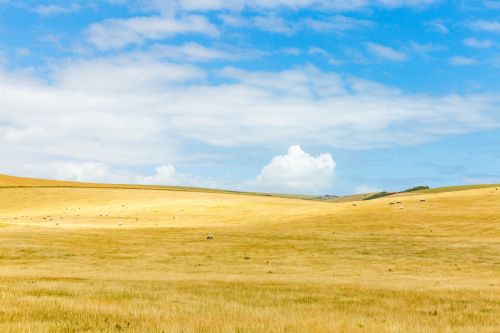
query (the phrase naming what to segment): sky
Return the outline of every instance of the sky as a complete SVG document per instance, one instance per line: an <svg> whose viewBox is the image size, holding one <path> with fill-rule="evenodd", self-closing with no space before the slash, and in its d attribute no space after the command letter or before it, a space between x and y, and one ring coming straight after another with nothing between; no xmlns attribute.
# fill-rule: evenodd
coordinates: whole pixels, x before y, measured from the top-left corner
<svg viewBox="0 0 500 333"><path fill-rule="evenodd" d="M145 0L30 1L0 0L0 173L22 176L85 181L197 186L248 191L343 195L384 190L395 191L418 185L437 186L500 182L500 1L386 0Z"/></svg>

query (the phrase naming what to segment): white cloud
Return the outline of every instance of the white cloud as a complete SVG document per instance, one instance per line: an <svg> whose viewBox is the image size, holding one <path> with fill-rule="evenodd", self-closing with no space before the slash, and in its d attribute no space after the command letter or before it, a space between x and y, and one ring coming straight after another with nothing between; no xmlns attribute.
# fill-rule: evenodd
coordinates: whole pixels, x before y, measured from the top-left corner
<svg viewBox="0 0 500 333"><path fill-rule="evenodd" d="M167 45L156 45L151 49L154 54L166 59L172 59L178 61L201 62L217 60L227 60L245 57L244 54L236 52L231 53L217 49L209 48L194 42L190 42L179 46Z"/></svg>
<svg viewBox="0 0 500 333"><path fill-rule="evenodd" d="M438 3L439 3L439 0L378 0L377 2L381 5L383 6L395 8L400 7L423 7Z"/></svg>
<svg viewBox="0 0 500 333"><path fill-rule="evenodd" d="M299 56L303 54L303 51L299 48L286 48L282 50L281 50L284 54L292 56Z"/></svg>
<svg viewBox="0 0 500 333"><path fill-rule="evenodd" d="M499 21L495 21L477 20L478 21L471 22L469 25L471 29L479 31L492 32L496 33L500 32L500 23Z"/></svg>
<svg viewBox="0 0 500 333"><path fill-rule="evenodd" d="M236 15L232 14L222 14L218 15L218 17L222 22L224 24L228 26L237 27L241 27L249 25L249 21L241 16Z"/></svg>
<svg viewBox="0 0 500 333"><path fill-rule="evenodd" d="M101 163L87 162L81 163L68 162L64 163L54 163L57 165L54 165L57 173L56 178L60 179L76 181L108 181L110 171L109 166Z"/></svg>
<svg viewBox="0 0 500 333"><path fill-rule="evenodd" d="M407 55L404 53L396 50L390 47L374 43L367 43L366 45L369 52L378 57L393 61L403 61L407 60Z"/></svg>
<svg viewBox="0 0 500 333"><path fill-rule="evenodd" d="M493 0L489 1L484 1L484 5L488 8L495 9L500 9L500 1L496 0Z"/></svg>
<svg viewBox="0 0 500 333"><path fill-rule="evenodd" d="M296 33L300 27L299 22L291 22L288 20L275 14L258 15L247 17L231 14L221 14L218 16L224 25L238 28L257 29L261 31L289 35Z"/></svg>
<svg viewBox="0 0 500 333"><path fill-rule="evenodd" d="M399 90L373 82L323 71L313 66L304 66L276 72L248 71L230 67L216 73L216 84L204 79L211 74L195 66L166 63L159 60L153 55L132 54L127 56L61 62L52 74L49 83L28 73L0 71L0 168L7 171L26 170L29 165L43 165L52 160L75 163L85 161L120 170L121 179L135 179L135 175L124 172L139 167L148 167L168 164L181 165L208 161L210 157L199 158L186 152L186 145L214 146L218 149L249 147L274 149L290 142L353 149L417 144L463 133L500 127L499 96L486 94L433 96L422 94L407 94ZM71 173L64 169L67 175L82 175L83 171ZM211 184L200 179L198 183Z"/></svg>
<svg viewBox="0 0 500 333"><path fill-rule="evenodd" d="M225 182L221 179L217 180L209 178L179 173L172 164L166 164L156 167L153 174L144 174L140 172L134 172L118 167L113 168L108 164L99 162L87 161L46 161L39 163L26 163L16 166L4 165L0 161L0 167L3 173L7 173L13 175L36 177L60 180L64 180L84 182L92 182L112 184L136 184L153 185L176 186L187 186L209 188L240 188L241 184Z"/></svg>
<svg viewBox="0 0 500 333"><path fill-rule="evenodd" d="M52 76L62 90L78 92L79 91L92 92L93 95L99 96L101 91L106 95L134 91L136 94L145 92L150 93L158 89L162 90L177 83L200 79L205 76L205 72L197 67L190 65L182 65L163 62L153 58L143 57L136 57L116 56L114 57L102 58L91 61L76 61L63 65L54 72Z"/></svg>
<svg viewBox="0 0 500 333"><path fill-rule="evenodd" d="M325 11L345 11L360 10L372 7L392 8L405 7L423 7L431 5L438 2L438 0L341 0L182 0L170 1L167 8L164 1L158 0L150 0L150 5L161 10L176 8L181 10L190 11L225 10L241 11L245 9L262 10L270 10L283 8L295 10L308 9L313 9Z"/></svg>
<svg viewBox="0 0 500 333"><path fill-rule="evenodd" d="M484 49L490 48L494 45L493 41L489 40L480 40L473 38L467 38L463 41L465 45L473 48Z"/></svg>
<svg viewBox="0 0 500 333"><path fill-rule="evenodd" d="M179 6L184 10L218 10L222 9L241 10L243 9L246 1L242 0L179 0Z"/></svg>
<svg viewBox="0 0 500 333"><path fill-rule="evenodd" d="M311 47L310 49L309 47L308 53L312 55L319 55L323 57L329 64L334 65L340 65L342 62L339 60L330 55L326 50L316 47Z"/></svg>
<svg viewBox="0 0 500 333"><path fill-rule="evenodd" d="M446 47L441 45L431 44L422 44L412 41L411 41L409 45L410 49L414 52L421 55L427 55L428 53L442 51L446 49Z"/></svg>
<svg viewBox="0 0 500 333"><path fill-rule="evenodd" d="M29 49L25 48L19 48L17 49L16 50L16 55L19 57L26 57L31 55L32 53Z"/></svg>
<svg viewBox="0 0 500 333"><path fill-rule="evenodd" d="M0 162L0 167L2 167L2 171L12 175L26 176L62 180L107 183L132 183L134 180L133 173L121 170L112 170L109 165L104 163L88 161L45 161L34 163L25 163L21 164L9 170L9 166L5 167Z"/></svg>
<svg viewBox="0 0 500 333"><path fill-rule="evenodd" d="M358 194L373 193L379 192L383 191L380 188L371 186L370 185L362 184L364 185L360 185L355 188L354 194Z"/></svg>
<svg viewBox="0 0 500 333"><path fill-rule="evenodd" d="M435 21L426 22L427 29L430 31L436 32L438 33L445 34L449 33L449 29L443 21L439 20L433 20Z"/></svg>
<svg viewBox="0 0 500 333"><path fill-rule="evenodd" d="M219 35L218 29L203 16L195 15L190 15L178 18L171 16L152 16L136 17L124 19L108 19L100 23L92 24L87 31L88 41L101 50L105 50L124 47L130 44L141 44L148 40L158 40L168 38L178 34L195 33L213 36Z"/></svg>
<svg viewBox="0 0 500 333"><path fill-rule="evenodd" d="M266 15L264 16L257 16L252 19L253 22L252 25L261 30L275 33L290 34L294 33L297 27L295 25L283 18L275 15Z"/></svg>
<svg viewBox="0 0 500 333"><path fill-rule="evenodd" d="M473 65L477 63L478 62L474 59L469 57L461 56L455 56L449 59L450 64L456 66L464 66Z"/></svg>
<svg viewBox="0 0 500 333"><path fill-rule="evenodd" d="M67 14L75 12L80 10L81 6L77 3L68 3L70 4L62 5L51 4L45 5L39 5L33 8L33 9L36 13L40 15L49 16L63 14Z"/></svg>
<svg viewBox="0 0 500 333"><path fill-rule="evenodd" d="M374 24L370 21L358 19L340 15L327 18L319 19L306 19L301 23L308 28L316 31L327 32L342 31L353 30L372 27Z"/></svg>
<svg viewBox="0 0 500 333"><path fill-rule="evenodd" d="M303 151L299 145L294 145L289 147L287 155L283 155L275 156L268 165L264 166L257 178L251 185L265 191L274 192L297 193L321 193L331 189L336 164L331 155L327 153L314 157Z"/></svg>
<svg viewBox="0 0 500 333"><path fill-rule="evenodd" d="M184 186L208 188L238 188L240 184L226 182L222 179L215 180L215 179L187 174L179 173L172 164L165 164L155 168L155 174L146 176L142 175L136 175L133 182L137 184L157 185L178 186Z"/></svg>
<svg viewBox="0 0 500 333"><path fill-rule="evenodd" d="M173 185L178 183L178 179L179 177L174 166L171 164L167 164L156 168L156 173L152 176L137 176L137 183L146 184L162 184L167 185L165 184Z"/></svg>
<svg viewBox="0 0 500 333"><path fill-rule="evenodd" d="M232 79L242 84L242 87L246 87L274 93L278 95L287 94L312 97L311 92L315 95L324 97L344 93L344 89L341 77L336 74L328 74L322 73L315 67L309 66L302 70L287 70L275 73L271 72L251 72L242 70L232 67L227 67L220 72L221 76ZM311 75L319 75L311 82Z"/></svg>
<svg viewBox="0 0 500 333"><path fill-rule="evenodd" d="M291 35L303 30L311 30L319 33L340 32L372 27L373 23L369 21L354 18L341 15L332 16L320 18L307 18L291 21L284 17L274 14L258 15L247 17L231 14L220 14L218 17L225 25L240 28L249 28L276 33Z"/></svg>

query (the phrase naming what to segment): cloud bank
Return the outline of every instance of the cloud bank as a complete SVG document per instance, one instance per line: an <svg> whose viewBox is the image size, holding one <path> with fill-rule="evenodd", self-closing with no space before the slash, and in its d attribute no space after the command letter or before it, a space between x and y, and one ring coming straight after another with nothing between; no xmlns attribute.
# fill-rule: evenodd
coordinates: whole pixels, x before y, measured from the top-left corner
<svg viewBox="0 0 500 333"><path fill-rule="evenodd" d="M52 72L50 82L24 72L0 71L0 140L1 168L6 172L20 170L34 161L39 163L76 161L107 164L113 169L169 164L201 163L198 157L185 153L186 144L199 144L220 149L266 146L273 150L293 142L333 148L359 149L423 143L458 134L500 127L499 96L484 94L430 96L423 94L406 94L398 89L370 81L321 70L311 65L275 72L251 71L230 67L220 70L208 71L196 66L162 61L156 54L133 54L67 62ZM217 77L218 83L209 83L208 77ZM210 161L210 155L203 157L203 162Z"/></svg>

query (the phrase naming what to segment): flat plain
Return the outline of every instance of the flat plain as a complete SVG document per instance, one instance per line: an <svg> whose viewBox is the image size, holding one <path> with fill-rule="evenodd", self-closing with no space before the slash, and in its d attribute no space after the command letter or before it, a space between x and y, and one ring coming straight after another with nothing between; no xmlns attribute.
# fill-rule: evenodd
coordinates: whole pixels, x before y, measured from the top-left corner
<svg viewBox="0 0 500 333"><path fill-rule="evenodd" d="M292 198L192 189L65 183L0 176L0 332L498 332L500 328L500 192L494 186L447 191L432 191L366 201L332 203Z"/></svg>

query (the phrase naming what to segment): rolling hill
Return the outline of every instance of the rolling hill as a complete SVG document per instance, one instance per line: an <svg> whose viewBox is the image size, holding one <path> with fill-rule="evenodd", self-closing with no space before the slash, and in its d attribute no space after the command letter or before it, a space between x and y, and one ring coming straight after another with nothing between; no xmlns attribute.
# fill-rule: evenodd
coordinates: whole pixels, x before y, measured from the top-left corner
<svg viewBox="0 0 500 333"><path fill-rule="evenodd" d="M188 188L74 183L1 176L0 184L0 331L117 332L263 332L494 332L500 324L500 192L493 187L418 193L399 198L402 204L390 205L391 197L367 201L333 203L292 198Z"/></svg>

